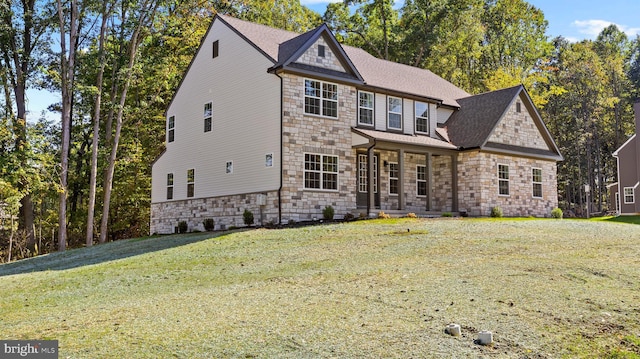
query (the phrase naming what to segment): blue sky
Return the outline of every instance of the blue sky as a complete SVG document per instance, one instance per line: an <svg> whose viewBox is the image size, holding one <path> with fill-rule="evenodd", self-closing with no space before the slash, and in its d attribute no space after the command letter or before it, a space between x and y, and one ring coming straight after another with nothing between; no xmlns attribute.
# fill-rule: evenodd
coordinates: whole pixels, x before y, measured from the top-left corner
<svg viewBox="0 0 640 359"><path fill-rule="evenodd" d="M547 35L551 38L561 35L572 41L578 41L584 39L595 39L600 31L610 24L614 23L630 37L634 37L640 34L640 0L528 0L529 3L542 10L549 23ZM46 91L29 90L27 94L29 102L27 106L30 112L29 121L37 120L42 110L47 108L49 104L60 101L60 96ZM329 2L339 2L343 0L300 0L302 4L321 14L325 12L326 7ZM49 113L47 117L55 120L57 115ZM396 6L400 6L402 1L396 0Z"/></svg>
<svg viewBox="0 0 640 359"><path fill-rule="evenodd" d="M640 0L527 0L530 4L542 10L549 23L547 35L551 38L561 35L572 41L578 41L584 39L595 39L600 31L607 26L614 23L630 37L640 34ZM301 3L321 14L323 14L329 1L325 0L301 0ZM396 5L400 6L403 1L396 0ZM331 0L331 2L339 2L342 0Z"/></svg>

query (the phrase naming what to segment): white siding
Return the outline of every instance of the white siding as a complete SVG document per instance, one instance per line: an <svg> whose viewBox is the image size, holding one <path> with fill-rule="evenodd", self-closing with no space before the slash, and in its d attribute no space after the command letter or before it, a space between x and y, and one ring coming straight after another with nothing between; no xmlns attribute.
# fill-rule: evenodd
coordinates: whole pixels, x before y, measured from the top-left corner
<svg viewBox="0 0 640 359"><path fill-rule="evenodd" d="M429 123L430 137L437 137L436 132L438 122L439 124L438 114L438 110L437 105L431 104L429 104Z"/></svg>
<svg viewBox="0 0 640 359"><path fill-rule="evenodd" d="M186 199L186 178L188 169L195 168L195 198L255 192L277 189L279 185L280 155L280 79L266 70L273 64L220 21L215 21L167 111L167 116L175 115L175 141L167 144L166 152L153 164L152 187L152 202L166 202L166 173L174 173L174 200ZM205 102L213 102L213 128L211 132L204 132L203 107ZM212 59L212 43L219 39L219 56ZM273 153L273 167L265 167L265 157L266 153ZM225 174L225 163L233 160L234 168L232 174Z"/></svg>
<svg viewBox="0 0 640 359"><path fill-rule="evenodd" d="M387 107L386 103L387 99L385 95L377 93L375 95L375 130L385 131L387 127Z"/></svg>
<svg viewBox="0 0 640 359"><path fill-rule="evenodd" d="M453 110L451 110L443 108L438 108L437 111L437 122L438 124L442 124L446 122L453 113Z"/></svg>
<svg viewBox="0 0 640 359"><path fill-rule="evenodd" d="M403 102L403 132L406 134L414 134L415 117L414 116L415 109L414 100L404 99Z"/></svg>

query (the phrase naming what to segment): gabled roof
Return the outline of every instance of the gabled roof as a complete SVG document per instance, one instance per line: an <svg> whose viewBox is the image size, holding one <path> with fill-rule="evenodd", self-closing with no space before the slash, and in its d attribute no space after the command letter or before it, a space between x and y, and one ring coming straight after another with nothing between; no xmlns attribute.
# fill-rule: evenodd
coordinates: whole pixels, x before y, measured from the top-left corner
<svg viewBox="0 0 640 359"><path fill-rule="evenodd" d="M290 64L298 57L295 55L307 48L320 36L325 36L329 34L344 57L351 65L355 72L355 77L362 79L365 85L375 88L429 99L440 104L456 108L460 107L456 99L470 96L466 92L428 70L379 59L358 48L340 45L325 24L304 34L299 34L237 19L227 15L216 15L216 17L228 25L260 51L273 62L274 66Z"/></svg>
<svg viewBox="0 0 640 359"><path fill-rule="evenodd" d="M636 134L634 134L612 154L614 157L618 157L621 150L633 142L636 137Z"/></svg>
<svg viewBox="0 0 640 359"><path fill-rule="evenodd" d="M541 118L526 90L521 84L513 87L458 99L461 108L450 117L445 124L451 142L461 149L489 149L513 153L527 153L534 156L561 160L563 159L552 137ZM521 95L524 97L524 104L531 114L532 118L551 151L487 142L498 124L503 118L514 101Z"/></svg>

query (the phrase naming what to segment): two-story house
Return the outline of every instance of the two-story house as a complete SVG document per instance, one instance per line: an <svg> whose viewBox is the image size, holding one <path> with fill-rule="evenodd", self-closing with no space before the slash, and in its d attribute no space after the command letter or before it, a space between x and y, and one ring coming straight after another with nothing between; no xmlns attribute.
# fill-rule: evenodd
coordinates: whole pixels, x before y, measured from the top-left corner
<svg viewBox="0 0 640 359"><path fill-rule="evenodd" d="M325 24L302 35L248 22L227 16L216 15L166 112L166 149L153 164L152 185L151 233L173 233L179 221L187 221L190 229L201 229L204 218L213 218L218 229L242 224L244 209L252 211L258 223L285 223L322 218L322 209L332 205L338 218L347 214L372 216L381 210L420 213L465 212L473 216L487 216L493 207L500 206L508 216L547 216L557 204L556 161L563 159L525 89L520 86L473 96L429 71L376 58L361 49L341 45Z"/></svg>
<svg viewBox="0 0 640 359"><path fill-rule="evenodd" d="M638 132L640 128L640 100L637 100L634 105L636 133L627 140L620 148L615 151L613 155L617 160L617 168L618 182L609 186L610 194L610 203L615 203L615 208L617 213L623 215L640 215L640 196L638 187L640 186L640 142L638 139Z"/></svg>

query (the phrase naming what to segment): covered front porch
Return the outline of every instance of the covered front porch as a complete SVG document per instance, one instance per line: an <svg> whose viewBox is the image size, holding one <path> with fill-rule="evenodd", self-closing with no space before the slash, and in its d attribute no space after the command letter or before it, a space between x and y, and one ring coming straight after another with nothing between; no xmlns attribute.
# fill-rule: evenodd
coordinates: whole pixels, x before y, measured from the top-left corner
<svg viewBox="0 0 640 359"><path fill-rule="evenodd" d="M357 208L365 210L371 216L375 216L380 211L398 214L413 212L421 216L437 215L446 212L459 212L457 184L458 180L457 176L458 154L456 147L444 141L425 136L415 136L356 128L352 128L352 146L355 152L357 176L356 192Z"/></svg>

